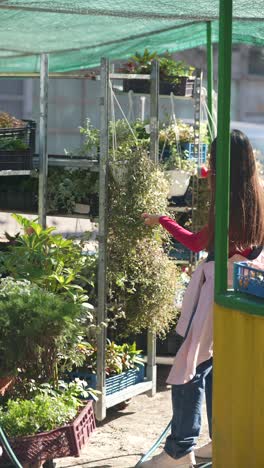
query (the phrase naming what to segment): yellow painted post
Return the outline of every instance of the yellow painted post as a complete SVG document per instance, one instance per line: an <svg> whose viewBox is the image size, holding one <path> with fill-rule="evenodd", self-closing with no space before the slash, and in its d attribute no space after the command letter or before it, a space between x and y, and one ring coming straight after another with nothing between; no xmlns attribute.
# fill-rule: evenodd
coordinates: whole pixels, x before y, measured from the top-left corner
<svg viewBox="0 0 264 468"><path fill-rule="evenodd" d="M214 353L217 358L214 362L213 428L214 451L213 456L213 468L264 468L264 444L263 440L264 426L264 316L253 315L215 305L214 318Z"/></svg>

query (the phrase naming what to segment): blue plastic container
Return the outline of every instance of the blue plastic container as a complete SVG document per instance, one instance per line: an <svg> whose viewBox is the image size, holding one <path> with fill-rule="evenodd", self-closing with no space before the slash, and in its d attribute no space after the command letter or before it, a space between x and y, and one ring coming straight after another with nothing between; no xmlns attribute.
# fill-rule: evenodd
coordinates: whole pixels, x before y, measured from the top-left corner
<svg viewBox="0 0 264 468"><path fill-rule="evenodd" d="M188 153L187 158L190 160L194 160L198 162L197 159L197 158L194 154L194 145L195 144L186 142L187 143L181 143L181 148L183 152L187 151ZM200 144L200 160L199 162L203 164L206 162L207 158L208 144Z"/></svg>
<svg viewBox="0 0 264 468"><path fill-rule="evenodd" d="M133 385L140 383L144 381L145 371L145 366L137 364L135 369L131 369L126 372L106 378L106 395L109 395L115 393ZM90 388L96 389L97 379L96 374L92 374L85 370L80 370L70 373L71 378L79 378L85 380Z"/></svg>
<svg viewBox="0 0 264 468"><path fill-rule="evenodd" d="M179 242L173 240L169 252L169 257L181 261L185 261L190 262L191 254L189 249Z"/></svg>
<svg viewBox="0 0 264 468"><path fill-rule="evenodd" d="M253 267L249 266L247 262L238 262L234 264L233 285L235 291L238 291L259 297L264 298L264 271Z"/></svg>

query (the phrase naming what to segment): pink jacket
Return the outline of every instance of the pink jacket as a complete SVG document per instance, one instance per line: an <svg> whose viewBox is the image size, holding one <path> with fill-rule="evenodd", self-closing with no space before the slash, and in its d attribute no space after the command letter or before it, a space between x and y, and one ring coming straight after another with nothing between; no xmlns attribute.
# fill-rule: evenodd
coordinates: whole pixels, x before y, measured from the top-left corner
<svg viewBox="0 0 264 468"><path fill-rule="evenodd" d="M186 337L177 354L166 383L177 385L184 384L191 380L195 375L197 366L213 356L213 317L214 295L214 275L215 261L201 263L193 274L184 296L181 315L176 330L181 336ZM228 262L228 279L229 287L232 287L233 269L234 262L243 261L249 261L245 258L237 254L231 257ZM264 250L258 257L250 262L253 265L264 270Z"/></svg>

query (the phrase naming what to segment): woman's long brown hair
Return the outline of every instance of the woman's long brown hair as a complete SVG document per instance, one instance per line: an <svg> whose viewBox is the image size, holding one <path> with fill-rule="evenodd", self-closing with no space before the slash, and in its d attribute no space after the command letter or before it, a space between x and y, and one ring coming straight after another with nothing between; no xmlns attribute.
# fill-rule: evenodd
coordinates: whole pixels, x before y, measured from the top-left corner
<svg viewBox="0 0 264 468"><path fill-rule="evenodd" d="M230 157L231 161L230 173L230 212L229 235L229 247L230 251L239 250L241 251L254 246L264 246L264 189L260 182L257 172L256 161L250 141L245 134L238 130L231 131L231 153ZM208 228L209 238L207 247L208 251L214 251L215 209L216 162L216 138L212 143L209 165L210 171L211 198L209 211Z"/></svg>

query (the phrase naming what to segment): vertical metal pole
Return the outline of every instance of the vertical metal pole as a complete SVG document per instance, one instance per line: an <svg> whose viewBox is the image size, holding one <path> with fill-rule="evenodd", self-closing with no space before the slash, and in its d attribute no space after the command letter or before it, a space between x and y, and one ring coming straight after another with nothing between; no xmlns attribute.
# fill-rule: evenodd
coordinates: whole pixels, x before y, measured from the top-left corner
<svg viewBox="0 0 264 468"><path fill-rule="evenodd" d="M225 292L227 288L227 270L228 252L229 208L230 184L230 113L231 91L232 50L232 20L233 0L220 0L219 42L219 57L218 80L218 123L217 146L216 171L216 200L215 245L215 295Z"/></svg>
<svg viewBox="0 0 264 468"><path fill-rule="evenodd" d="M150 158L156 163L158 163L159 157L159 63L156 59L152 63L151 75L150 86Z"/></svg>
<svg viewBox="0 0 264 468"><path fill-rule="evenodd" d="M47 186L48 164L47 141L47 133L48 111L48 82L49 78L48 73L48 54L41 54L40 61L40 110L39 133L39 200L38 204L39 214L39 221L42 226L46 227L47 199Z"/></svg>
<svg viewBox="0 0 264 468"><path fill-rule="evenodd" d="M207 22L206 27L207 25L207 93L208 109L210 114L208 117L208 125L211 131L210 134L213 134L213 122L211 116L212 118L213 112L213 55L212 32L212 24L211 22Z"/></svg>
<svg viewBox="0 0 264 468"><path fill-rule="evenodd" d="M107 264L107 208L109 157L109 61L103 58L101 61L101 86L100 109L101 126L100 141L99 195L99 250L98 283L98 300L97 323L99 325L106 320L107 313L106 308L107 284L107 275L106 277ZM96 405L96 415L98 420L104 419L106 415L106 394L105 371L105 357L106 335L106 330L103 326L97 336L97 388L101 393L99 396L99 400Z"/></svg>
<svg viewBox="0 0 264 468"><path fill-rule="evenodd" d="M154 396L156 393L157 374L156 357L156 334L155 334L150 331L148 331L147 344L147 380L152 381L152 387L149 393L150 396Z"/></svg>
<svg viewBox="0 0 264 468"><path fill-rule="evenodd" d="M203 73L198 69L196 73L195 85L194 92L194 155L197 161L198 167L200 166L201 162L201 147L200 143L201 127L201 96ZM197 229L197 226L194 220L197 219L196 212L196 208L198 207L199 197L199 180L197 176L193 176L192 181L192 230L194 233ZM190 251L190 264L194 267L196 266L198 259L198 254Z"/></svg>
<svg viewBox="0 0 264 468"><path fill-rule="evenodd" d="M150 83L150 157L153 162L157 164L159 160L159 63L156 59L152 63ZM152 387L149 393L150 396L154 396L156 393L156 382L157 378L156 363L156 336L157 335L148 330L147 347L147 379L152 382Z"/></svg>

